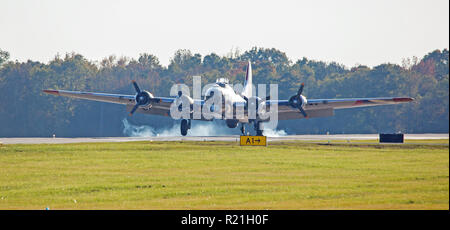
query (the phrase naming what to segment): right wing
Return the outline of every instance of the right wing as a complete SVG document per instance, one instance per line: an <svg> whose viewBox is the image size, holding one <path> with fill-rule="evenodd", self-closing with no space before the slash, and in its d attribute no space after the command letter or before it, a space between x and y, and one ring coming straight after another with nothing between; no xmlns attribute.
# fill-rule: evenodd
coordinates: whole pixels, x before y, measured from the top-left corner
<svg viewBox="0 0 450 230"><path fill-rule="evenodd" d="M305 103L304 109L309 118L321 117L334 116L334 109L343 109L361 107L376 106L383 105L396 104L408 102L415 100L413 98L405 97L385 97L383 98L359 98L337 99L308 99L306 105ZM283 120L298 119L305 118L300 112L297 108L291 106L288 100L270 100L265 103L270 107L270 103L278 103L278 119Z"/></svg>

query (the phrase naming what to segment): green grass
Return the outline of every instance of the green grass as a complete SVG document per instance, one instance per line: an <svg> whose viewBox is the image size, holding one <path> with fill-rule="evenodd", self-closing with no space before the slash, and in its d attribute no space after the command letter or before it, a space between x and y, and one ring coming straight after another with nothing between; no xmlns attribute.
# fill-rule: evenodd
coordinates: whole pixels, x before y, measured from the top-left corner
<svg viewBox="0 0 450 230"><path fill-rule="evenodd" d="M383 145L356 143L350 145L339 143L329 145L298 142L273 142L267 147L243 147L231 142L130 142L126 143L108 143L9 145L0 145L0 209L106 209L449 209L449 145Z"/></svg>
<svg viewBox="0 0 450 230"><path fill-rule="evenodd" d="M379 144L379 140L371 140L373 139L367 140L338 140L335 139L331 140L294 140L290 142L310 143L329 143L333 144L333 143L360 144L368 144L366 143L375 144ZM405 138L404 143L411 144L423 144L442 145L448 145L449 143L449 139L406 139ZM385 144L394 144L392 143L382 143ZM282 141L284 142L288 142L290 141Z"/></svg>

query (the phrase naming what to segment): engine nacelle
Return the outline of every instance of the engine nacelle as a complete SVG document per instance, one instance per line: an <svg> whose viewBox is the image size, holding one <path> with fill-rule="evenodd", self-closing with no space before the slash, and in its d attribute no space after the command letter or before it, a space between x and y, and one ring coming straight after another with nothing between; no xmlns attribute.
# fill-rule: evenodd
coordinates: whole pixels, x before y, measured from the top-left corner
<svg viewBox="0 0 450 230"><path fill-rule="evenodd" d="M304 107L307 103L307 100L305 96L301 95L300 96L302 102L301 105L303 109Z"/></svg>
<svg viewBox="0 0 450 230"><path fill-rule="evenodd" d="M179 97L175 100L177 100L176 103L177 105L179 102L178 109L181 113L183 106L184 103L188 104L190 109L190 113L194 112L193 111L193 108L194 100L190 97L186 95L182 94L179 94Z"/></svg>
<svg viewBox="0 0 450 230"><path fill-rule="evenodd" d="M227 119L226 122L226 126L227 124L228 128L236 128L238 124L238 120L232 119Z"/></svg>
<svg viewBox="0 0 450 230"><path fill-rule="evenodd" d="M151 102L154 97L150 92L146 91L142 91L138 93L137 92L135 99L136 103L140 105L142 107L147 108L151 108L152 106Z"/></svg>
<svg viewBox="0 0 450 230"><path fill-rule="evenodd" d="M265 108L266 102L266 100L264 100L259 97L252 97L248 98L244 98L246 101L246 106L245 106L248 111L249 117L257 116L262 115L259 113L265 113L266 111L266 106Z"/></svg>
<svg viewBox="0 0 450 230"><path fill-rule="evenodd" d="M299 108L299 107L304 108L304 107L307 103L307 100L305 96L301 95L300 94L298 98L297 95L295 95L293 96L289 99L289 103L294 107Z"/></svg>

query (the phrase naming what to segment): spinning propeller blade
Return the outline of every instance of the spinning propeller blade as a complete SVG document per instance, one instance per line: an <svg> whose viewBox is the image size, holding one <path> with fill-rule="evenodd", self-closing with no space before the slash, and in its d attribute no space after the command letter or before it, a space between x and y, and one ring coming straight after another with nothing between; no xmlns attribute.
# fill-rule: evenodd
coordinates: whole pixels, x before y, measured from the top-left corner
<svg viewBox="0 0 450 230"><path fill-rule="evenodd" d="M302 95L304 87L304 83L301 83L301 84L296 95L292 96L289 101L290 101L292 107L297 108L302 114L305 118L308 118L308 116L304 109L303 108L304 105L303 104Z"/></svg>
<svg viewBox="0 0 450 230"><path fill-rule="evenodd" d="M136 104L131 111L130 110L129 116L132 116L135 111L136 111L139 106L139 105L137 102Z"/></svg>
<svg viewBox="0 0 450 230"><path fill-rule="evenodd" d="M140 93L141 91L136 82L137 81L132 80L132 82L136 91L138 92L136 93Z"/></svg>

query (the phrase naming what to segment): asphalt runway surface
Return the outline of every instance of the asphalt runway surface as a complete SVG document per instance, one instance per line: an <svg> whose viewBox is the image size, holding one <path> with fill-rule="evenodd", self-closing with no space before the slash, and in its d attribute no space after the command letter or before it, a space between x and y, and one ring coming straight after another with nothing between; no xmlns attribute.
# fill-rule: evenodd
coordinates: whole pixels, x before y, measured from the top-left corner
<svg viewBox="0 0 450 230"><path fill-rule="evenodd" d="M93 137L71 138L55 138L51 137L47 138L0 138L0 143L5 144L52 144L75 143L102 142L119 142L142 141L220 141L239 142L239 138L238 134L233 136L178 136L164 137L160 136L152 137ZM378 140L380 134L338 134L336 135L290 135L274 137L269 136L267 140L270 142L277 141L294 141L298 140L315 142L316 141L325 141L342 140L350 142L353 140ZM450 134L405 134L404 138L407 140L434 139L448 139Z"/></svg>

